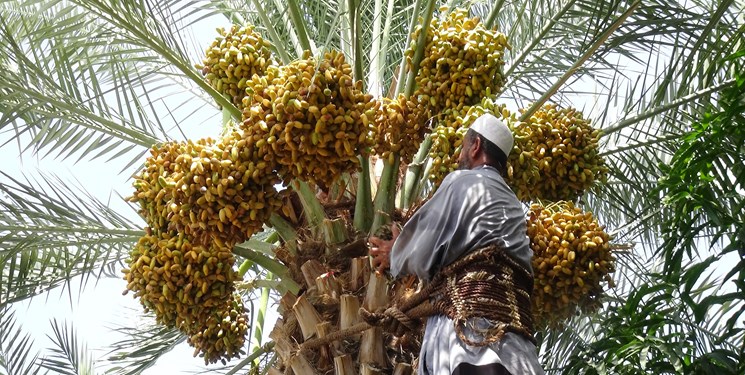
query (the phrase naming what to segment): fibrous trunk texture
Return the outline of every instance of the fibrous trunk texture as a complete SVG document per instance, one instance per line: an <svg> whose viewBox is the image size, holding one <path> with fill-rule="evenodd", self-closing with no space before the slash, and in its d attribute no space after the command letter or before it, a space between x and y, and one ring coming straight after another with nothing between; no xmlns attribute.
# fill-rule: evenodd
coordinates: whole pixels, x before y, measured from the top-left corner
<svg viewBox="0 0 745 375"><path fill-rule="evenodd" d="M302 238L298 240L296 253L278 250L277 257L287 265L294 280L302 286L298 296L287 294L280 300L279 309L281 316L270 336L275 341L278 360L272 371L287 374L332 374L341 375L364 374L410 375L419 352L421 332L411 332L397 339L380 327L367 328L359 312L361 307L371 312L381 311L389 307L396 294L410 289L411 285L390 287L390 277L372 270L368 257L360 257L359 251L348 251L365 241L350 233L347 241L329 245L326 238ZM339 335L339 331L357 327L356 333Z"/></svg>

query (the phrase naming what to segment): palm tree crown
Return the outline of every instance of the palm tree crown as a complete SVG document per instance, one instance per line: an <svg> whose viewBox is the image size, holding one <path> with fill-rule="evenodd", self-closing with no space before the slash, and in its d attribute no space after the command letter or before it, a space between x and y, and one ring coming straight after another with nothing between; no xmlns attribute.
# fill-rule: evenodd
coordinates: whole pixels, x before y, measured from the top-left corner
<svg viewBox="0 0 745 375"><path fill-rule="evenodd" d="M743 211L744 48L743 3L735 1L495 1L359 1L297 0L243 1L59 0L5 2L0 7L0 144L5 155L64 161L76 173L100 164L119 173L122 181L139 170L150 148L164 142L220 136L222 124L242 121L240 104L212 87L195 65L202 63L213 35L195 35L205 24L251 24L264 39L274 61L285 66L302 58L305 50L319 57L328 50L341 50L362 90L376 98L412 95L416 75L407 73L423 47L411 34L417 26L440 20L459 7L505 35L509 48L504 50L503 83L489 98L514 112L523 107L525 119L548 102L579 109L601 133L598 144L608 170L607 181L581 196L578 202L605 224L618 245L615 284L599 312L579 315L539 335L543 366L551 373L743 373L743 330ZM117 276L146 225L117 197L94 196L91 186L104 186L109 195L130 195L130 180L124 188L86 176L76 184L54 171L2 170L0 179L0 373L92 373L92 364L70 326L54 322L51 337L58 347L39 358L13 310L14 304L82 279ZM249 357L231 362L224 371L271 368L273 342L263 343L263 315L271 299L300 289L278 254L279 243L290 243L295 233L276 217L261 231L232 249L244 281L238 286L243 299L263 314L254 319ZM353 191L358 201L353 225L365 232L379 228L389 219L378 214L406 207L435 188L427 171L431 138L424 138L422 148L411 152L404 169L397 158L386 158L379 185L371 179L369 158L354 159L363 172L351 175L339 196ZM132 339L112 344L111 373L140 373L185 337L177 330L154 325L122 328ZM286 187L300 193L309 186L287 180ZM324 223L324 218L306 214L307 222Z"/></svg>

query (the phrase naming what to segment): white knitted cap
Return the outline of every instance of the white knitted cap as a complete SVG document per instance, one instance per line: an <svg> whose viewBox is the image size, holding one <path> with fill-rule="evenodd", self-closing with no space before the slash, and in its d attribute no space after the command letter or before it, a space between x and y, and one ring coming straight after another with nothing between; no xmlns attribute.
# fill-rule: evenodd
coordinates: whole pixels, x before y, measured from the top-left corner
<svg viewBox="0 0 745 375"><path fill-rule="evenodd" d="M482 115L476 119L469 129L471 129L480 134L493 143L504 152L505 156L509 156L511 150L512 150L514 141L513 136L509 128L500 120L494 116L488 113Z"/></svg>

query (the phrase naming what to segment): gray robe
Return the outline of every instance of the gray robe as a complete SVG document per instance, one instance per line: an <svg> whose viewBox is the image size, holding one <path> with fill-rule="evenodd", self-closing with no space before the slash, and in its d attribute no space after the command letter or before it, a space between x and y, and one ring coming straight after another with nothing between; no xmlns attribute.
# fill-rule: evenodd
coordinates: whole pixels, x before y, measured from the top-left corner
<svg viewBox="0 0 745 375"><path fill-rule="evenodd" d="M488 165L470 170L460 170L449 174L433 196L406 224L391 250L391 273L396 277L413 273L426 282L440 269L467 253L496 243L517 261L532 272L531 262L532 252L526 232L525 214L521 204L496 170ZM450 375L459 363L479 364L500 363L513 375L532 374L543 374L534 346L528 339L513 333L506 333L502 340L487 347L474 347L466 345L457 338L453 321L443 316L433 316L428 319L423 341L418 374ZM465 330L471 338L478 339L477 329L490 325L485 319L477 319L468 323L477 330Z"/></svg>

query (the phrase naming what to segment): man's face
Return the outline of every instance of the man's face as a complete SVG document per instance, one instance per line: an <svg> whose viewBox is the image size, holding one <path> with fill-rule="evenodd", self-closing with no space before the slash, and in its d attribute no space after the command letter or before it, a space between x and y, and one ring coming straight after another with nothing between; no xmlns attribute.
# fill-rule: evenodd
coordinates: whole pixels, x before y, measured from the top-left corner
<svg viewBox="0 0 745 375"><path fill-rule="evenodd" d="M474 145L471 137L466 136L463 141L461 150L458 161L458 169L461 170L467 169L471 169L473 161L470 155L471 149Z"/></svg>

